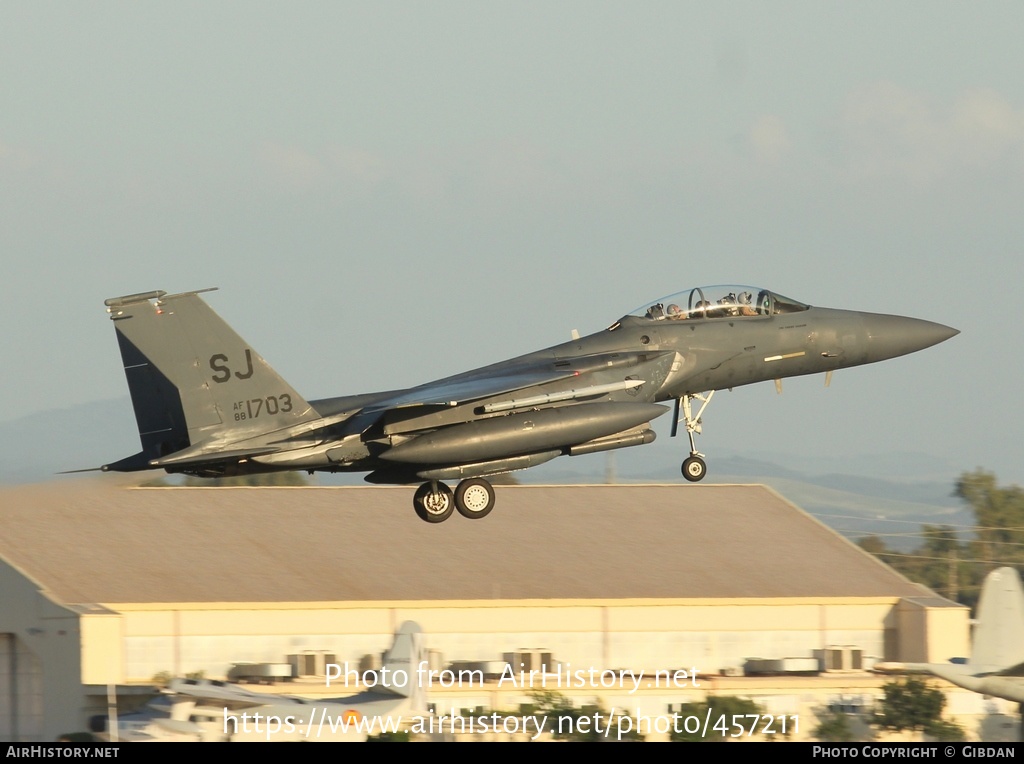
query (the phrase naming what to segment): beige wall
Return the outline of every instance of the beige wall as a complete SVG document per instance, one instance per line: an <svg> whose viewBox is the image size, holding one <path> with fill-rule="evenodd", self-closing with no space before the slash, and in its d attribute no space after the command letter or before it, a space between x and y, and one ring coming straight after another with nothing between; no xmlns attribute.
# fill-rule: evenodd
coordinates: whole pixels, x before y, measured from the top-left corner
<svg viewBox="0 0 1024 764"><path fill-rule="evenodd" d="M969 609L961 606L935 607L909 600L902 600L897 610L897 620L899 655L894 659L902 662L925 663L939 663L948 661L952 657L970 656Z"/></svg>
<svg viewBox="0 0 1024 764"><path fill-rule="evenodd" d="M124 682L123 667L123 650L122 627L124 619L120 614L109 613L96 615L90 614L83 615L80 622L82 639L81 648L82 659L81 680L83 684L102 685L110 683L119 684Z"/></svg>
<svg viewBox="0 0 1024 764"><path fill-rule="evenodd" d="M104 647L106 641L123 640L115 681L145 681L161 670L177 675L203 669L207 676L222 676L232 661L283 661L287 654L310 650L334 653L339 661L352 661L387 648L393 631L405 620L416 620L423 628L429 648L441 652L445 660L500 660L504 652L522 649L543 649L552 652L556 660L584 667L627 667L651 671L668 667L693 666L712 674L752 657L810 657L817 648L848 644L862 648L866 656L884 658L884 624L898 606L896 598L865 598L843 602L806 598L714 601L692 600L439 602L259 604L107 605L121 614L117 628L106 617L89 619L87 633L90 655L84 664L91 682L104 682L119 649ZM966 609L949 608L934 616L947 634L966 630ZM932 637L926 622L916 623L911 609L908 623L915 633L906 644Z"/></svg>
<svg viewBox="0 0 1024 764"><path fill-rule="evenodd" d="M18 688L20 715L18 724L22 736L29 733L33 742L55 740L58 735L86 728L86 702L81 682L79 621L75 613L54 603L41 592L37 586L20 572L0 560L0 591L4 597L0 609L0 634L14 634L20 653L29 653L18 658L24 664L31 665L34 676L27 685L23 676Z"/></svg>

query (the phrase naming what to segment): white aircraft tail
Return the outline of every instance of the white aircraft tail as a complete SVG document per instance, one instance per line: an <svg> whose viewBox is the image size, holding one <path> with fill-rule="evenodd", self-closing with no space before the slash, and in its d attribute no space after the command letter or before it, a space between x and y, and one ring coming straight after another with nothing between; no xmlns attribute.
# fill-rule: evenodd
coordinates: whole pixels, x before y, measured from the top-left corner
<svg viewBox="0 0 1024 764"><path fill-rule="evenodd" d="M1001 671L1024 663L1024 588L1019 575L1014 568L1003 567L989 573L985 579L979 603L971 657L968 665L988 671Z"/></svg>
<svg viewBox="0 0 1024 764"><path fill-rule="evenodd" d="M427 668L427 655L420 626L415 621L405 621L396 632L393 644L382 656L381 682L377 688L391 694L415 699L421 694L419 676L420 664Z"/></svg>

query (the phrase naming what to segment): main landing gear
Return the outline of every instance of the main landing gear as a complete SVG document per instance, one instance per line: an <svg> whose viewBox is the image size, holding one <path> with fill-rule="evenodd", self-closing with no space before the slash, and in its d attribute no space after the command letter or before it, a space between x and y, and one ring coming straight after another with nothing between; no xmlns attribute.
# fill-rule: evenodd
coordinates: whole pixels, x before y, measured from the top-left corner
<svg viewBox="0 0 1024 764"><path fill-rule="evenodd" d="M413 500L414 510L419 518L430 523L440 523L448 519L456 509L464 517L471 519L481 519L490 513L495 503L495 492L489 482L481 478L473 478L461 481L454 492L444 483L436 480L425 482L417 489Z"/></svg>
<svg viewBox="0 0 1024 764"><path fill-rule="evenodd" d="M703 455L696 450L694 434L701 434L702 414L716 391L712 390L705 394L688 394L676 399L675 417L671 433L673 437L677 434L678 425L681 420L679 415L681 406L686 429L690 444L690 456L683 461L681 468L682 475L690 482L698 482L705 477L707 470ZM695 416L692 412L692 399L700 401L701 405Z"/></svg>

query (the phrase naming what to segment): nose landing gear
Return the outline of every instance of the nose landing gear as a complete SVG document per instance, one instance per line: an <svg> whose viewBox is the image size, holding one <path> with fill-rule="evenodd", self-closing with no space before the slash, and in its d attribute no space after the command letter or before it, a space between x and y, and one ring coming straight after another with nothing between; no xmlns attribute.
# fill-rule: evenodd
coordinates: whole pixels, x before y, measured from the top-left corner
<svg viewBox="0 0 1024 764"><path fill-rule="evenodd" d="M679 422L684 421L690 444L690 456L684 460L681 466L682 475L690 482L698 482L705 477L707 469L703 454L697 451L694 436L702 432L702 414L716 391L712 390L704 394L688 394L676 399L675 414L671 434L672 438L676 436ZM700 401L701 405L695 416L692 411L692 399ZM684 416L680 418L680 407Z"/></svg>

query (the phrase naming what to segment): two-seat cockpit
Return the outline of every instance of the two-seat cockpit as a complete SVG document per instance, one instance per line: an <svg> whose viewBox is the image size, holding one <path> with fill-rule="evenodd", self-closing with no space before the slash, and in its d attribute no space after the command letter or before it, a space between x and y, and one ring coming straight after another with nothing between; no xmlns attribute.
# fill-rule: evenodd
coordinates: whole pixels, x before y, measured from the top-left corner
<svg viewBox="0 0 1024 764"><path fill-rule="evenodd" d="M714 286L697 287L672 294L642 306L626 315L637 318L661 321L716 319L744 317L755 318L808 310L809 306L765 289L739 285L720 285Z"/></svg>
<svg viewBox="0 0 1024 764"><path fill-rule="evenodd" d="M691 326L698 322L725 320L755 321L768 319L773 316L807 311L811 307L763 288L738 285L718 285L692 288L672 294L641 306L610 326L608 331L615 331L625 323L670 322L684 321ZM672 433L676 435L679 422L683 422L690 442L690 456L682 463L682 473L687 480L694 482L701 480L707 472L702 454L697 451L694 436L701 431L701 417L715 392L713 389L705 393L688 393L677 398ZM702 404L695 413L691 406L695 399ZM645 334L640 341L650 339Z"/></svg>

